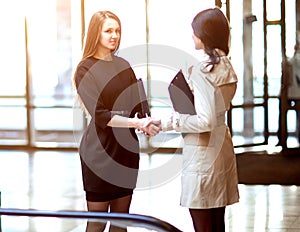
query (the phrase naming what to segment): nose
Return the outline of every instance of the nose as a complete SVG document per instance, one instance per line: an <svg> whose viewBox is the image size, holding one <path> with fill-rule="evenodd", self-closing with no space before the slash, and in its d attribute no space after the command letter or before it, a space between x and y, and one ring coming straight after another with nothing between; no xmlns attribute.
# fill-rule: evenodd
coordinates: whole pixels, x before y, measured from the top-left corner
<svg viewBox="0 0 300 232"><path fill-rule="evenodd" d="M117 38L118 36L118 34L115 30L112 34L112 35L113 38Z"/></svg>

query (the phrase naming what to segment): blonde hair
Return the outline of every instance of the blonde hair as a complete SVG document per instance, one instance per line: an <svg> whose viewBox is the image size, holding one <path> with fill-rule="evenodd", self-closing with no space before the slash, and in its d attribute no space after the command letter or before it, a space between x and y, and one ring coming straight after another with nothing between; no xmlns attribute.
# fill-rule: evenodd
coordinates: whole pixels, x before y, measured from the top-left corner
<svg viewBox="0 0 300 232"><path fill-rule="evenodd" d="M82 57L81 61L89 57L93 57L96 52L98 44L100 40L101 32L103 25L106 19L110 18L116 20L118 23L120 27L120 38L117 45L115 50L111 53L115 53L118 49L120 45L121 37L121 23L119 18L113 13L109 11L99 11L95 13L94 13L90 21L86 37L85 45L84 48Z"/></svg>
<svg viewBox="0 0 300 232"><path fill-rule="evenodd" d="M114 51L112 51L113 54L117 51L120 45L121 37L121 23L119 18L113 13L109 11L99 11L95 13L94 13L90 21L87 33L82 57L80 63L86 59L95 55L101 36L101 31L104 23L106 19L110 18L116 20L118 23L120 27L120 38L116 47ZM73 77L73 88L75 96L73 96L77 98L79 105L83 110L85 114L87 118L89 114L87 110L82 101L77 93L76 88L75 80L76 74L76 70Z"/></svg>

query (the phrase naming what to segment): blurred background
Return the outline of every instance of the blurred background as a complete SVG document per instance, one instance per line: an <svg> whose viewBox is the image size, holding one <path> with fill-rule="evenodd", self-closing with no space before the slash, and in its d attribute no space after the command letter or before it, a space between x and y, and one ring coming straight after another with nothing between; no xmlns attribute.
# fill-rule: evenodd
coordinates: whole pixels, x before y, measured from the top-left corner
<svg viewBox="0 0 300 232"><path fill-rule="evenodd" d="M229 57L238 76L238 88L227 116L227 122L231 130L236 153L241 197L240 203L229 207L226 214L227 232L274 231L300 231L299 195L299 180L300 148L299 144L300 102L300 53L297 49L300 43L300 0L150 0L0 0L0 84L0 206L8 208L31 208L43 210L86 210L82 185L79 156L77 150L81 135L87 124L87 120L78 103L73 91L72 78L77 65L80 60L86 32L92 14L99 10L110 10L120 17L122 24L122 40L118 54L130 62L138 78L143 78L153 117L164 117L173 111L166 88L179 68L186 74L189 66L198 61L192 38L191 22L196 13L207 7L219 6L229 20L231 32ZM153 216L171 223L184 231L193 231L191 220L187 210L179 206L180 177L174 168L166 168L165 164L181 163L180 149L182 145L182 136L171 130L151 138L140 136L141 146L140 166L142 171L162 169L173 177L159 186L155 185L155 178L161 175L150 175L146 182L147 188L135 192L131 212ZM41 218L10 217L0 216L0 231L85 231L85 221ZM292 85L294 95L290 94Z"/></svg>
<svg viewBox="0 0 300 232"><path fill-rule="evenodd" d="M285 61L292 57L297 40L297 17L298 1L288 0L242 0L228 1L208 0L204 1L194 0L179 1L169 0L160 1L120 0L13 0L11 1L0 1L0 26L1 30L0 45L0 65L1 69L0 82L0 146L4 148L45 148L76 149L82 131L86 125L86 119L74 97L72 82L73 73L80 59L85 32L92 14L99 10L111 10L120 17L122 24L122 39L119 55L127 58L132 64L137 76L145 80L149 102L154 116L165 115L172 111L166 87L179 67L185 72L197 57L192 38L191 22L195 14L206 7L219 5L230 21L231 33L231 48L230 57L239 79L238 89L227 119L232 132L235 148L266 145L273 147L290 148L300 147L297 138L297 122L296 111L292 109L294 102L281 101ZM144 147L165 148L181 146L181 138L176 132L168 132L151 139L143 138ZM131 51L138 51L138 56ZM170 64L167 59L173 59Z"/></svg>

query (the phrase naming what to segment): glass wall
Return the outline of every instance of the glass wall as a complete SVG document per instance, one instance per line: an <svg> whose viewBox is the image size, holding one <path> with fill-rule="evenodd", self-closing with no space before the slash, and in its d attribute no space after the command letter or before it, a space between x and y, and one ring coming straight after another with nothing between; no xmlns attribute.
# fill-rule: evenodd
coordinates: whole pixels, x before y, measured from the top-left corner
<svg viewBox="0 0 300 232"><path fill-rule="evenodd" d="M43 147L69 146L74 143L73 133L82 129L82 125L74 128L73 121L73 104L71 76L74 69L74 60L81 46L81 41L76 38L81 34L80 19L78 25L72 27L72 17L80 15L80 6L71 5L71 0L57 1L18 0L7 2L1 5L0 23L3 33L0 39L2 72L0 76L2 82L0 95L1 119L0 128L1 138L0 145L19 145Z"/></svg>
<svg viewBox="0 0 300 232"><path fill-rule="evenodd" d="M180 68L187 75L188 68L197 61L197 53L194 48L191 25L194 15L202 9L215 5L215 0L204 1L192 0L187 4L183 1L128 0L125 5L123 0L100 1L96 0L75 1L69 0L16 0L6 2L0 6L0 23L3 34L0 39L1 61L2 71L0 77L1 81L0 92L0 145L16 145L39 147L77 147L81 132L86 124L86 119L73 96L72 77L77 64L80 59L84 33L87 29L92 14L99 10L111 10L120 17L122 24L122 39L119 54L131 63L138 78L144 80L153 116L168 115L172 110L167 90L168 84ZM231 49L230 57L239 78L238 90L233 102L233 106L249 103L262 104L265 89L264 68L263 8L262 1L252 0L253 15L257 16L257 21L252 24L253 36L252 44L253 80L249 83L244 78L243 42L244 24L243 0L230 2ZM268 96L271 97L267 104L268 108L279 109L278 97L280 89L281 67L281 33L279 25L271 25L267 30ZM248 120L252 122L251 129L256 136L256 142L260 142L266 128L263 119L266 107L260 106L251 112L244 107L232 109L234 143L241 146L247 142ZM286 21L289 25L286 29L286 55L292 57L295 38L295 17L293 13L295 8L293 1L286 0ZM162 133L148 141L151 146L178 147L180 143L180 136L174 132ZM279 0L267 4L268 20L278 20L281 16ZM270 132L276 133L278 129L278 113L271 113L267 121ZM289 113L289 128L293 132L294 115ZM224 2L222 9L226 14ZM252 95L247 97L246 90Z"/></svg>
<svg viewBox="0 0 300 232"><path fill-rule="evenodd" d="M246 2L242 0L238 1L231 1L230 9L231 27L231 59L239 78L239 83L237 93L233 100L232 121L233 139L236 146L247 144L260 144L266 142L275 146L278 142L277 134L279 129L279 102L281 86L282 70L282 58L286 56L289 58L293 55L296 35L295 1L284 0L269 1L252 0ZM288 114L289 132L295 133L296 118L294 112ZM255 16L256 20L248 23L247 16ZM281 9L281 5L285 5L285 19ZM266 4L266 17L264 20L264 1ZM281 42L285 40L285 51ZM264 141L266 137L267 135L267 141ZM247 5L247 9L243 8ZM281 24L285 21L285 25Z"/></svg>
<svg viewBox="0 0 300 232"><path fill-rule="evenodd" d="M25 97L26 93L26 64L25 23L24 16L19 9L22 9L22 3L20 0L20 7L16 8L14 2L10 1L5 4L5 7L0 7L0 13L1 17L0 24L1 29L0 48L1 54L0 59L1 69L0 82L1 80L0 91L0 133L1 143L10 144L25 144L27 139L27 135L26 131L27 127L26 118L27 117L26 110L26 101Z"/></svg>

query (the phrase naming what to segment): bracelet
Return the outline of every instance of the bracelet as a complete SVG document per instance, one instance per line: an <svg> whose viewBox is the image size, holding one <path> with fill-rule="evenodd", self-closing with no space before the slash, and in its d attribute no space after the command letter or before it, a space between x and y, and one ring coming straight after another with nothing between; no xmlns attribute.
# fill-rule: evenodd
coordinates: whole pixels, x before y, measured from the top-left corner
<svg viewBox="0 0 300 232"><path fill-rule="evenodd" d="M177 112L175 112L173 116L173 121L172 125L174 129L180 126L180 120L179 113Z"/></svg>

